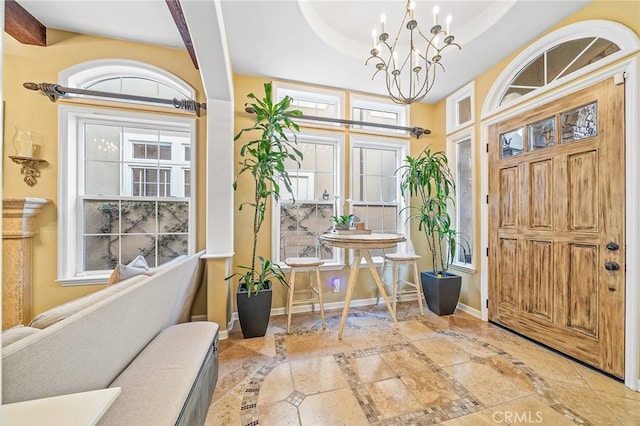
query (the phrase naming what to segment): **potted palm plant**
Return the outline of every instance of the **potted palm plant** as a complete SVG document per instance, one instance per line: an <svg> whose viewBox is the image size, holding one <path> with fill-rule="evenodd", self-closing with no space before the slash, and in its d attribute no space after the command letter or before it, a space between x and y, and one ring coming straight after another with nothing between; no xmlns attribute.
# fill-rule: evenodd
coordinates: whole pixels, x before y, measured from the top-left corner
<svg viewBox="0 0 640 426"><path fill-rule="evenodd" d="M448 165L448 161L444 152L440 151L433 152L428 146L418 157L407 156L404 165L399 168L401 172L401 188L403 194L408 193L414 199L418 198L419 204L407 207L410 211L409 220L417 220L419 231L423 231L427 240L433 266L433 271L421 272L421 279L424 295L429 309L439 315L447 315L453 313L457 305L461 287L461 277L447 271L454 260L457 244L457 233L451 226L451 219L447 211L447 205L454 202L455 190L455 181Z"/></svg>
<svg viewBox="0 0 640 426"><path fill-rule="evenodd" d="M237 142L245 132L257 132L256 138L244 143L240 149L240 167L232 187L237 190L240 176L246 173L250 175L253 182L253 199L239 204L239 211L246 207L252 209L253 217L253 236L250 266L237 266L244 271L231 274L227 279L240 275L240 280L237 293L237 305L240 324L244 338L264 336L269 322L272 298L271 285L273 279L287 286L287 281L279 265L261 256L257 256L257 248L259 232L264 221L267 203L270 198L277 202L280 197L281 184L291 193L291 181L285 166L285 160L292 160L299 164L303 154L296 148L297 142L295 133L300 127L290 119L301 115L300 111L290 109L292 99L288 96L275 104L272 99L272 83L264 83L265 96L260 99L251 92L247 97L254 101L245 103L246 109L255 113L255 121L251 127L243 129L233 138Z"/></svg>

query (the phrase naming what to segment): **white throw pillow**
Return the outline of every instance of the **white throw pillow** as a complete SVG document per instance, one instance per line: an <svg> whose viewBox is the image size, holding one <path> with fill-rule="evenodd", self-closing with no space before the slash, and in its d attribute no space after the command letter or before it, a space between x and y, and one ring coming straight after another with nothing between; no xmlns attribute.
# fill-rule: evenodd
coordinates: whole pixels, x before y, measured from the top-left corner
<svg viewBox="0 0 640 426"><path fill-rule="evenodd" d="M139 255L135 258L127 265L117 264L109 278L107 285L112 285L131 277L138 275L143 274L149 270L149 267L145 258L143 255Z"/></svg>

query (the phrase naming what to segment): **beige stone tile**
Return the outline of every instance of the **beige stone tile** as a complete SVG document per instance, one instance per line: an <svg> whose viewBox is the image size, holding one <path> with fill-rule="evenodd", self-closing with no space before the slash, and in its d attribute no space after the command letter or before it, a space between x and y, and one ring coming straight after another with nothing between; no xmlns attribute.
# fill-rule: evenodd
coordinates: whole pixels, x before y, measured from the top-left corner
<svg viewBox="0 0 640 426"><path fill-rule="evenodd" d="M578 374L586 381L593 390L599 391L640 401L640 392L633 391L628 388L622 383L615 380L609 377L604 374L582 365L575 362L570 362L570 363Z"/></svg>
<svg viewBox="0 0 640 426"><path fill-rule="evenodd" d="M487 366L471 362L459 364L443 368L447 372L468 390L481 402L489 407L528 395L532 392L522 388L504 376Z"/></svg>
<svg viewBox="0 0 640 426"><path fill-rule="evenodd" d="M294 389L289 364L285 362L280 364L271 371L266 377L262 383L259 393L258 404L259 406L285 400L291 393Z"/></svg>
<svg viewBox="0 0 640 426"><path fill-rule="evenodd" d="M545 404L534 396L529 396L523 398L511 401L491 408L493 420L497 423L505 423L510 425L535 424L549 426L576 426L571 420Z"/></svg>
<svg viewBox="0 0 640 426"><path fill-rule="evenodd" d="M481 411L442 422L441 425L446 426L483 426L496 425L497 423L493 418L493 412L488 409Z"/></svg>
<svg viewBox="0 0 640 426"><path fill-rule="evenodd" d="M484 323L475 318L471 320L460 323L452 324L450 328L453 331L462 333L468 336L473 337L482 341L490 344L498 349L502 348L502 342L500 338L501 329L488 323Z"/></svg>
<svg viewBox="0 0 640 426"><path fill-rule="evenodd" d="M236 425L240 424L240 414L241 400L230 394L227 394L209 407L205 421L205 426L221 426Z"/></svg>
<svg viewBox="0 0 640 426"><path fill-rule="evenodd" d="M606 406L613 412L622 425L635 426L640 425L640 400L633 398L628 398L603 392L596 392Z"/></svg>
<svg viewBox="0 0 640 426"><path fill-rule="evenodd" d="M422 406L421 404L402 381L396 378L391 378L385 380L364 384L365 387L372 399L374 404L383 418L389 418L408 413L420 410Z"/></svg>
<svg viewBox="0 0 640 426"><path fill-rule="evenodd" d="M297 334L293 333L285 336L285 342L287 353L289 359L294 359L332 355L331 354L351 351L352 347L346 339L340 340L338 338L337 331L328 330L320 330L314 333L305 333Z"/></svg>
<svg viewBox="0 0 640 426"><path fill-rule="evenodd" d="M290 368L293 380L294 389L306 395L310 395L321 392L344 388L348 385L340 369L333 356L323 356L290 361Z"/></svg>
<svg viewBox="0 0 640 426"><path fill-rule="evenodd" d="M385 327L365 327L358 330L345 330L341 343L348 345L349 349L346 351L356 351L354 350L376 347L382 347L395 344L402 343L406 341L401 335L394 330L392 323L390 323Z"/></svg>
<svg viewBox="0 0 640 426"><path fill-rule="evenodd" d="M396 376L395 373L379 355L373 355L359 358L351 358L349 361L353 370L358 376L363 383L371 382L385 379Z"/></svg>
<svg viewBox="0 0 640 426"><path fill-rule="evenodd" d="M225 339L223 340L219 340L218 351L219 354L225 351L235 345L236 342L233 341L229 339Z"/></svg>
<svg viewBox="0 0 640 426"><path fill-rule="evenodd" d="M514 345L510 343L503 343L504 350L533 370L537 374L543 378L552 378L559 379L576 384L583 384L584 380L576 371L572 365L571 361L563 356L542 348L536 347L531 347L528 345Z"/></svg>
<svg viewBox="0 0 640 426"><path fill-rule="evenodd" d="M413 341L412 344L419 350L439 366L446 366L470 361L470 355L462 350L456 345L452 343L450 339L445 336L438 334L433 334L425 339Z"/></svg>
<svg viewBox="0 0 640 426"><path fill-rule="evenodd" d="M473 330L477 332L482 329L492 330L495 327L490 324L465 312L459 311L452 315L448 316L449 323L450 325L450 329L455 331L464 330Z"/></svg>
<svg viewBox="0 0 640 426"><path fill-rule="evenodd" d="M401 376L400 379L422 405L423 407L439 405L442 405L460 398L462 395L457 395L452 386L448 381L443 380L436 374L431 371L426 370L417 375L405 376Z"/></svg>
<svg viewBox="0 0 640 426"><path fill-rule="evenodd" d="M348 319L351 324L360 327L376 327L393 328L393 324L392 319L390 322L390 318L385 318L381 315L367 315L359 316L351 315Z"/></svg>
<svg viewBox="0 0 640 426"><path fill-rule="evenodd" d="M547 381L553 392L565 406L579 416L589 421L589 423L596 425L613 425L618 424L618 420L611 410L604 404L600 396L586 384L576 384L557 379L549 378Z"/></svg>
<svg viewBox="0 0 640 426"><path fill-rule="evenodd" d="M436 331L443 330L448 330L450 325L449 326L449 321L447 316L439 316L432 312L425 305L425 312L424 316L421 316L418 320L432 329Z"/></svg>
<svg viewBox="0 0 640 426"><path fill-rule="evenodd" d="M258 407L258 418L260 426L297 426L301 425L297 408L291 404L285 401L281 401L270 404L261 406Z"/></svg>
<svg viewBox="0 0 640 426"><path fill-rule="evenodd" d="M405 350L400 350L398 351L388 352L380 354L383 360L395 371L397 375L419 375L424 371L430 369L430 366L415 356L411 351Z"/></svg>
<svg viewBox="0 0 640 426"><path fill-rule="evenodd" d="M483 341L474 339L468 339L464 338L447 336L450 342L464 351L470 355L483 358L487 358L496 355L495 351L482 345Z"/></svg>
<svg viewBox="0 0 640 426"><path fill-rule="evenodd" d="M227 395L227 392L223 390L216 386L216 387L214 390L214 392L211 399L211 404L215 403L216 402L223 397Z"/></svg>
<svg viewBox="0 0 640 426"><path fill-rule="evenodd" d="M264 337L259 337L248 339L244 339L238 342L237 344L245 347L261 354L269 357L273 357L276 355L275 346L275 342L274 335L273 334L269 335L265 335Z"/></svg>
<svg viewBox="0 0 640 426"><path fill-rule="evenodd" d="M241 345L234 345L219 355L219 366L218 381L217 385L225 391L229 391L241 382L251 376L266 362L271 359Z"/></svg>
<svg viewBox="0 0 640 426"><path fill-rule="evenodd" d="M498 355L496 355L486 359L486 365L493 369L517 384L521 387L531 392L535 392L535 386L526 374L518 366L513 364L512 360L506 357Z"/></svg>
<svg viewBox="0 0 640 426"><path fill-rule="evenodd" d="M348 388L341 389L317 394L306 397L302 402L298 408L302 425L309 426L320 425L343 426L358 426L370 425L356 398Z"/></svg>
<svg viewBox="0 0 640 426"><path fill-rule="evenodd" d="M425 338L435 333L433 329L416 320L409 320L407 321L400 321L398 329L399 333L411 341Z"/></svg>

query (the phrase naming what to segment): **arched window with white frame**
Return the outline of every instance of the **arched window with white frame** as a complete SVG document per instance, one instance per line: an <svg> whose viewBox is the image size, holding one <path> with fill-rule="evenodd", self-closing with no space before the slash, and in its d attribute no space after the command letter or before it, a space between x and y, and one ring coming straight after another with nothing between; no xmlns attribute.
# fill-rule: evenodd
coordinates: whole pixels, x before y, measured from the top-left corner
<svg viewBox="0 0 640 426"><path fill-rule="evenodd" d="M64 285L104 284L116 264L127 264L139 255L143 255L150 267L156 267L180 255L192 253L195 247L194 169L190 154L196 145L195 119L178 114L131 112L130 100L126 110L64 105L59 106L59 195L58 282ZM196 92L188 84L164 70L135 61L101 60L76 65L60 73L60 84L71 87L145 96L192 98Z"/></svg>
<svg viewBox="0 0 640 426"><path fill-rule="evenodd" d="M502 72L489 92L485 100L481 116L483 119L529 100L537 96L558 88L568 82L586 75L595 70L615 62L640 50L637 36L628 27L615 22L603 20L587 20L568 25L545 36L519 54Z"/></svg>

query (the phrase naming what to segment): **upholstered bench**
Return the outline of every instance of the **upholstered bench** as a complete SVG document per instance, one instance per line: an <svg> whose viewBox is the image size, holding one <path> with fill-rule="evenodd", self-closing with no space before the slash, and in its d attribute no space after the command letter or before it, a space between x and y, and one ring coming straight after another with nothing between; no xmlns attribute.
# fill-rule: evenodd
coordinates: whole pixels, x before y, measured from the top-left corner
<svg viewBox="0 0 640 426"><path fill-rule="evenodd" d="M155 338L148 345L117 378L109 387L120 387L122 392L100 421L98 425L191 425L205 418L217 380L217 367L218 325L210 322L192 322L172 326L164 330Z"/></svg>

